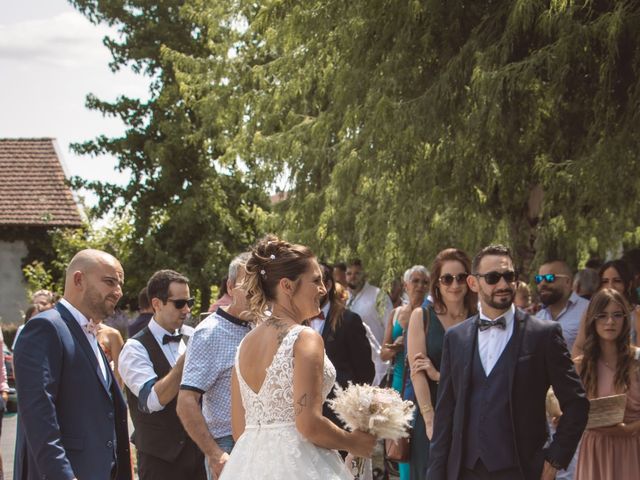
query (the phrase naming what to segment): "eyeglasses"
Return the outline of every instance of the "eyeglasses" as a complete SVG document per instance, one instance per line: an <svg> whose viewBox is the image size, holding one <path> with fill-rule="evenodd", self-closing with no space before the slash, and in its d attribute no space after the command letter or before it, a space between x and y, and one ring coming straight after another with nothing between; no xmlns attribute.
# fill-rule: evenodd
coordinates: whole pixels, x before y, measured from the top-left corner
<svg viewBox="0 0 640 480"><path fill-rule="evenodd" d="M192 296L191 298L187 299L176 299L178 300L170 299L166 300L173 303L175 308L179 310L183 309L187 304L190 309L194 306L195 300Z"/></svg>
<svg viewBox="0 0 640 480"><path fill-rule="evenodd" d="M465 282L469 274L465 272L465 273L456 274L456 275L449 274L445 274L439 277L439 282L445 286L449 286L453 284L454 280L459 284Z"/></svg>
<svg viewBox="0 0 640 480"><path fill-rule="evenodd" d="M596 315L595 319L600 322L605 322L610 318L615 321L621 321L626 317L625 313L618 311L619 312L607 313L604 312Z"/></svg>
<svg viewBox="0 0 640 480"><path fill-rule="evenodd" d="M517 273L512 270L508 270L503 272L493 271L488 272L485 274L481 274L477 273L473 276L484 278L487 284L492 285L497 284L502 277L507 283L511 283L517 280Z"/></svg>
<svg viewBox="0 0 640 480"><path fill-rule="evenodd" d="M568 275L558 274L547 274L543 275L535 275L534 279L536 284L539 284L545 281L548 283L554 283L557 277L558 278L569 278L569 276Z"/></svg>

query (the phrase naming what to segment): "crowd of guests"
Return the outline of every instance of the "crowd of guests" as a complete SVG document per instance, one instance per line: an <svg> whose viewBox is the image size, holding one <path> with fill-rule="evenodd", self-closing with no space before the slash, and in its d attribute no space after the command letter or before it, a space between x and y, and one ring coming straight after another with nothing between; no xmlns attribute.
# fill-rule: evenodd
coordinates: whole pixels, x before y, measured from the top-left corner
<svg viewBox="0 0 640 480"><path fill-rule="evenodd" d="M398 464L400 480L471 478L575 478L581 480L640 478L640 351L635 347L640 324L637 296L640 272L633 256L600 264L592 262L576 273L560 258L542 262L534 276L536 302L525 277L519 279L509 249L491 245L473 257L454 247L439 252L430 266L412 265L388 293L368 282L364 264L358 259L343 263L319 263L323 292L317 317L300 319L322 337L325 352L335 367L337 384L366 383L391 387L416 403L409 461ZM19 411L15 479L56 478L97 478L128 479L133 477L126 422L126 405L134 425L133 436L139 479L212 479L221 476L236 441L232 426L232 380L238 345L257 324L245 276L251 252L243 253L232 260L219 297L209 316L194 328L184 325L194 304L187 277L170 269L155 272L139 295L139 315L129 326L126 343L120 331L104 324L122 296L124 272L117 259L101 251L86 250L78 253L68 266L63 297L59 300L49 291L36 292L13 344ZM623 423L584 431L590 399L626 393L626 407ZM551 385L562 414L544 412L545 401ZM336 425L344 427L325 402L321 412Z"/></svg>

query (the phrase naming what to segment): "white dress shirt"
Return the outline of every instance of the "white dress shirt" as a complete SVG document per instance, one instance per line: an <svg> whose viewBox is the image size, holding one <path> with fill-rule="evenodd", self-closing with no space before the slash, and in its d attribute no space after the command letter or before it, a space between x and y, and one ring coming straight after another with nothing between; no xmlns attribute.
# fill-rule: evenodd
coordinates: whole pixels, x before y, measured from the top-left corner
<svg viewBox="0 0 640 480"><path fill-rule="evenodd" d="M324 326L330 309L330 303L328 300L321 309L322 313L324 314L324 318L316 317L310 321L310 326L317 332L322 336Z"/></svg>
<svg viewBox="0 0 640 480"><path fill-rule="evenodd" d="M133 339L128 339L120 353L118 370L124 382L137 398L141 389L149 381L157 378L153 365L146 349L142 343ZM184 326L179 331L171 332L164 329L152 318L147 326L158 343L171 367L175 366L179 357L186 349L184 342L170 342L163 345L163 335L174 335L181 332L189 335L194 330L190 327ZM147 407L150 412L156 412L164 409L158 398L155 388L151 388L147 401Z"/></svg>
<svg viewBox="0 0 640 480"><path fill-rule="evenodd" d="M482 331L478 329L478 346L479 354L484 371L487 376L491 373L509 341L513 333L514 325L515 308L513 303L508 311L501 315L506 321L506 328L502 329L497 327L492 327ZM479 304L479 318L494 321L495 319L490 318L483 314Z"/></svg>
<svg viewBox="0 0 640 480"><path fill-rule="evenodd" d="M380 358L381 346L384 336L385 329L393 307L389 296L383 291L367 282L360 291L355 296L350 293L347 304L347 308L360 316L371 347L372 357L375 367L375 374L373 385L378 385L385 375L389 367L390 362L384 361Z"/></svg>
<svg viewBox="0 0 640 480"><path fill-rule="evenodd" d="M71 313L71 314L80 326L96 356L101 372L106 382L107 378L107 368L99 351L100 347L95 336L85 330L85 326L89 323L89 320L76 308L65 299L63 298L58 301Z"/></svg>

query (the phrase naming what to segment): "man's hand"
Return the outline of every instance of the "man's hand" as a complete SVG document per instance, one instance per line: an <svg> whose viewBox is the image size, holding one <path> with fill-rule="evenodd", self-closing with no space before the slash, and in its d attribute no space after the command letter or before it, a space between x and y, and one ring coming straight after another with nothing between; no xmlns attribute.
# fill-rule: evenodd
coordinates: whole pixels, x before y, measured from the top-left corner
<svg viewBox="0 0 640 480"><path fill-rule="evenodd" d="M554 480L556 477L557 469L552 466L551 464L546 461L544 462L543 471L541 476L541 480Z"/></svg>
<svg viewBox="0 0 640 480"><path fill-rule="evenodd" d="M229 458L229 454L222 452L222 454L216 458L212 456L207 458L210 470L213 474L213 478L215 479L219 478L225 465Z"/></svg>
<svg viewBox="0 0 640 480"><path fill-rule="evenodd" d="M8 400L9 394L7 391L2 391L1 394L3 401L4 399L5 405Z"/></svg>

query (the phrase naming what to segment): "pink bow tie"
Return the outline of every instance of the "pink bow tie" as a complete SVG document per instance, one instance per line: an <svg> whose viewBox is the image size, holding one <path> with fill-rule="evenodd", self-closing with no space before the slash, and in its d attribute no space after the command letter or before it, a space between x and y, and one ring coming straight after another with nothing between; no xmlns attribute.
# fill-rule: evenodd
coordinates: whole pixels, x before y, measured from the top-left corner
<svg viewBox="0 0 640 480"><path fill-rule="evenodd" d="M94 336L95 338L96 334L97 336L99 324L95 323L94 321L90 319L87 324L85 324L83 328L85 332Z"/></svg>

